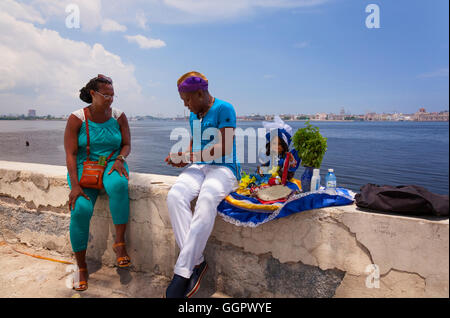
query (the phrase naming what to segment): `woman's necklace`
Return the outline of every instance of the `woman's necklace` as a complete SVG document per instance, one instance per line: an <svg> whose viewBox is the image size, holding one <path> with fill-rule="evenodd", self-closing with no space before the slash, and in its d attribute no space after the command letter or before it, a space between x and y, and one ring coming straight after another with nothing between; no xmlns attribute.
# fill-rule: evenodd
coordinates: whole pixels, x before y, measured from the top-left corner
<svg viewBox="0 0 450 318"><path fill-rule="evenodd" d="M200 120L201 121L208 112L210 108L211 108L215 101L215 97L212 97L212 99L209 104L207 109L204 111L197 114L197 116Z"/></svg>

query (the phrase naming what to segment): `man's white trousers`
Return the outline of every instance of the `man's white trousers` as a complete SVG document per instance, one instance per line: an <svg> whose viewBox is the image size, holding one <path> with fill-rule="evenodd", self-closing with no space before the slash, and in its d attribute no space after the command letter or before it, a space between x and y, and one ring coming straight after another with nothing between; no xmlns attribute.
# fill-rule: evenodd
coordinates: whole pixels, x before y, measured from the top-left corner
<svg viewBox="0 0 450 318"><path fill-rule="evenodd" d="M203 252L214 225L218 205L228 194L236 189L238 184L235 176L231 170L225 166L202 164L193 164L185 169L179 176L176 182L172 187L168 194L167 201L168 209L177 244L181 250L175 266L174 273L189 279L195 266L203 262ZM191 205L191 201L198 197L194 212L192 214Z"/></svg>

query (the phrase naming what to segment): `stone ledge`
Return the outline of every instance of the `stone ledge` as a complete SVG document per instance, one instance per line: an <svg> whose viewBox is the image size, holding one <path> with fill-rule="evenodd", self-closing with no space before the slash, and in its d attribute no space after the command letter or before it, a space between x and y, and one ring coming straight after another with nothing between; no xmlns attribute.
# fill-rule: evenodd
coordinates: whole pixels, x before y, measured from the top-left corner
<svg viewBox="0 0 450 318"><path fill-rule="evenodd" d="M217 291L236 297L448 297L449 273L449 219L419 218L369 212L352 205L307 211L269 222L255 228L238 227L218 218L204 254L211 267L205 279ZM67 204L69 189L66 183L66 167L0 161L0 233L8 240L13 240L71 255L68 226L70 219ZM135 173L131 173L129 190L131 214L127 234L128 249L136 270L171 277L178 252L167 212L166 195L176 177ZM114 229L109 212L107 195L99 195L91 223L91 232L87 256L106 265L113 265L115 257L112 248ZM379 271L379 288L368 288L366 284L370 273L366 271L371 264L377 264Z"/></svg>

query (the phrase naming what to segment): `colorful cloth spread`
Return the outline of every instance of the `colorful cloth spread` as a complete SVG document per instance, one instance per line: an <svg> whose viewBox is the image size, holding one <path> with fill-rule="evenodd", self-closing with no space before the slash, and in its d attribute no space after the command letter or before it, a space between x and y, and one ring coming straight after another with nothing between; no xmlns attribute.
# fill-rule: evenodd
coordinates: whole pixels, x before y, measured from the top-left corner
<svg viewBox="0 0 450 318"><path fill-rule="evenodd" d="M263 203L258 199L233 192L222 201L218 207L218 213L225 221L239 226L250 227L256 227L269 221L304 211L309 210L333 206L339 206L353 204L355 193L350 190L342 188L337 188L336 193L331 194L322 187L319 191L292 194L285 202ZM289 181L286 185L293 188L294 186Z"/></svg>
<svg viewBox="0 0 450 318"><path fill-rule="evenodd" d="M266 169L259 169L253 174L242 173L238 189L226 197L218 206L218 213L224 220L237 226L256 227L269 221L303 211L333 206L353 204L355 193L343 188L339 188L334 191L326 191L323 187L318 191L302 193L301 181L288 177L288 172L295 172L301 161L295 148L281 153L271 151L271 160L264 165ZM283 122L279 116L275 116L274 122L262 122L266 130L267 147L275 135L281 138L289 148L291 142L292 128ZM272 195L266 198L258 192L275 185L284 185L292 190L291 194L282 187L282 195L288 194L285 198L279 199L279 195ZM267 199L278 199L273 201L263 201Z"/></svg>

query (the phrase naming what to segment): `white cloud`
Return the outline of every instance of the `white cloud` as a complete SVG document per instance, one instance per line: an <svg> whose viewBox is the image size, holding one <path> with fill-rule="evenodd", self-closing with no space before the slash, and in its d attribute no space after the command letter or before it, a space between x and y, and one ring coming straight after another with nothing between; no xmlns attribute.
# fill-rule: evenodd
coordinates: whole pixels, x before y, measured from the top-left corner
<svg viewBox="0 0 450 318"><path fill-rule="evenodd" d="M17 18L17 19L34 23L35 22L40 24L44 24L45 20L42 16L39 11L36 10L31 6L24 3L19 3L15 1L11 0L0 0L0 12L7 13Z"/></svg>
<svg viewBox="0 0 450 318"><path fill-rule="evenodd" d="M108 51L100 44L90 45L81 41L75 41L64 38L57 32L52 30L39 28L30 23L18 20L9 14L0 11L0 87L0 103L2 113L24 111L32 106L42 113L67 114L84 104L78 98L80 88L84 86L89 79L100 73L113 77L116 93L120 98L115 103L122 101L127 103L115 106L126 111L136 111L146 103L142 95L142 89L134 75L135 66L124 63L120 57Z"/></svg>
<svg viewBox="0 0 450 318"><path fill-rule="evenodd" d="M298 9L318 6L331 0L129 0L125 1L121 0L95 0L96 3L100 3L102 17L113 19L119 23L127 26L134 25L142 29L147 30L149 25L153 23L174 24L212 23L228 21L247 17L255 14L262 10L287 9ZM87 0L61 0L63 2L69 2L80 3ZM80 7L82 15L80 20L84 20L83 16L84 8ZM96 8L91 16L95 17L98 11ZM46 2L47 0L35 0L33 1ZM59 0L49 0L51 2L58 2ZM101 20L96 24L101 26Z"/></svg>
<svg viewBox="0 0 450 318"><path fill-rule="evenodd" d="M215 19L234 18L245 16L258 9L265 8L285 8L295 8L316 6L326 2L329 0L217 0L213 1L209 0L162 0L165 5L172 7L196 17L201 17L209 21Z"/></svg>
<svg viewBox="0 0 450 318"><path fill-rule="evenodd" d="M449 69L448 67L446 68L442 68L435 71L422 74L421 74L417 77L422 78L428 78L445 77L449 78Z"/></svg>
<svg viewBox="0 0 450 318"><path fill-rule="evenodd" d="M82 30L90 32L102 26L103 21L102 12L103 11L102 4L102 0L31 0L31 5L48 19L53 18L59 19L63 23L68 14L66 12L66 7L71 4L79 6L81 26Z"/></svg>
<svg viewBox="0 0 450 318"><path fill-rule="evenodd" d="M127 27L123 25L122 25L115 21L111 19L105 19L102 24L101 29L102 31L107 32L125 32L127 29Z"/></svg>
<svg viewBox="0 0 450 318"><path fill-rule="evenodd" d="M141 28L148 31L153 23L176 24L205 23L221 23L254 15L264 10L300 8L319 5L330 0L127 0L0 0L0 111L4 112L7 106L14 112L19 108L25 110L32 107L43 113L64 114L83 104L78 98L78 90L92 77L99 73L104 73L113 77L118 98L114 103L120 108L120 100L127 103L123 110L131 109L135 112L148 108L148 100L144 100L141 87L134 74L134 66L123 62L121 57L108 51L99 43L91 45L81 41L73 41L62 37L58 32L47 29L50 23L60 29L64 28L67 15L66 8L69 4L79 5L81 27L83 31L124 32L132 26ZM124 36L129 42L138 44L141 49L161 48L167 46L163 40L150 38L140 34L136 35L129 35ZM273 75L267 74L266 80Z"/></svg>
<svg viewBox="0 0 450 318"><path fill-rule="evenodd" d="M131 43L137 43L141 49L146 49L161 48L166 46L166 44L164 41L157 39L148 38L142 35L128 36L128 35L124 37Z"/></svg>
<svg viewBox="0 0 450 318"><path fill-rule="evenodd" d="M64 20L67 15L65 8L70 4L75 4L80 7L81 30L89 32L103 27L106 19L114 20L123 27L133 25L145 30L153 23L176 24L209 23L221 22L243 18L253 15L262 10L285 9L294 9L318 6L331 0L129 0L125 1L121 0L23 0L19 5L17 0L1 0L2 6L7 6L2 3L12 3L16 6L26 7L28 11L33 10L38 14L29 14L28 19L33 18L38 19L40 23L51 18Z"/></svg>

